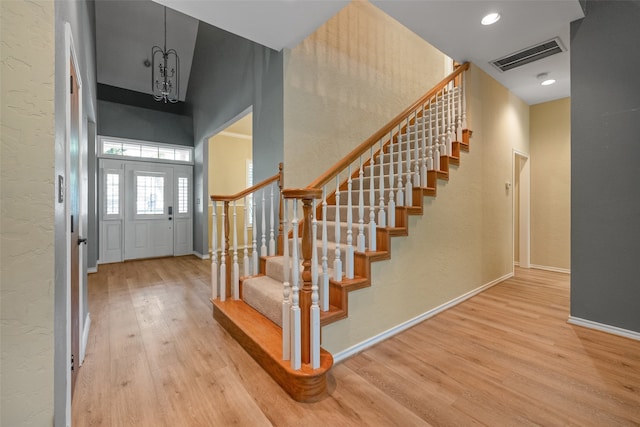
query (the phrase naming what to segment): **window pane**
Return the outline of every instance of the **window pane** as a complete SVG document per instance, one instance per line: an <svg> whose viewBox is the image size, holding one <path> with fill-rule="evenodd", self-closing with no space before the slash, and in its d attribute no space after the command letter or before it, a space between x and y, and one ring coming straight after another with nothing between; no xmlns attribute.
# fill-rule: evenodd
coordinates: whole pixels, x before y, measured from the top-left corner
<svg viewBox="0 0 640 427"><path fill-rule="evenodd" d="M158 158L158 147L154 147L146 146L142 145L144 146L141 146L141 157L148 158Z"/></svg>
<svg viewBox="0 0 640 427"><path fill-rule="evenodd" d="M140 157L141 153L141 149L140 145L136 144L122 144L123 151L123 155L125 156Z"/></svg>
<svg viewBox="0 0 640 427"><path fill-rule="evenodd" d="M169 160L173 160L175 159L175 155L174 151L176 151L172 148L159 148L159 158L162 159Z"/></svg>
<svg viewBox="0 0 640 427"><path fill-rule="evenodd" d="M106 215L119 215L119 174L107 173L106 176Z"/></svg>
<svg viewBox="0 0 640 427"><path fill-rule="evenodd" d="M185 214L189 213L188 204L189 200L188 195L188 177L178 177L178 214Z"/></svg>
<svg viewBox="0 0 640 427"><path fill-rule="evenodd" d="M122 147L122 143L104 141L103 144L103 153L105 154L118 155L122 155L123 153Z"/></svg>
<svg viewBox="0 0 640 427"><path fill-rule="evenodd" d="M187 162L191 160L190 157L191 150L187 149L175 149L175 160L180 161L187 161Z"/></svg>
<svg viewBox="0 0 640 427"><path fill-rule="evenodd" d="M162 215L164 212L164 177L158 176L138 175L136 178L136 213L139 215Z"/></svg>

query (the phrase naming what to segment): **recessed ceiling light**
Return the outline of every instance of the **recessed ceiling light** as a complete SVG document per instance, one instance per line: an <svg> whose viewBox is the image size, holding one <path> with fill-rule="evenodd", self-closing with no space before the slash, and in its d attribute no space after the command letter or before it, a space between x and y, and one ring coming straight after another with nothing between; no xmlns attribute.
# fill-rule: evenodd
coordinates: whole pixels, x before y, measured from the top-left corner
<svg viewBox="0 0 640 427"><path fill-rule="evenodd" d="M541 85L545 86L553 84L557 81L556 80L552 78L548 78L549 74L545 72L546 73L541 73L536 76L536 77L540 82L541 80Z"/></svg>
<svg viewBox="0 0 640 427"><path fill-rule="evenodd" d="M481 23L481 24L486 26L491 25L497 22L500 18L500 14L496 12L494 12L488 14L482 18Z"/></svg>

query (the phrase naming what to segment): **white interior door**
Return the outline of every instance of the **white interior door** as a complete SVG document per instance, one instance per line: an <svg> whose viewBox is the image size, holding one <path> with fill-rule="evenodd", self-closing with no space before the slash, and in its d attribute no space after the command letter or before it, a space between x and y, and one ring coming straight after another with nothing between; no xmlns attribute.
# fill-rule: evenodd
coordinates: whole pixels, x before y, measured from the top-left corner
<svg viewBox="0 0 640 427"><path fill-rule="evenodd" d="M174 254L174 190L173 167L149 163L133 163L125 165L125 184L124 259L151 258L151 257L170 256Z"/></svg>

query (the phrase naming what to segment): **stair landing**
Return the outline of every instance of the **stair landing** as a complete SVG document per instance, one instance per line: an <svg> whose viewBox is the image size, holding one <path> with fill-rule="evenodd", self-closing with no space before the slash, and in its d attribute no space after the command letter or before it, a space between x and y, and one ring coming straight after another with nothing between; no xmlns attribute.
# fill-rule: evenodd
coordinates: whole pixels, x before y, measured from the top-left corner
<svg viewBox="0 0 640 427"><path fill-rule="evenodd" d="M327 375L333 364L333 356L322 348L320 368L314 370L308 365L303 364L301 370L292 370L289 360L282 360L282 329L241 300L228 300L223 302L217 299L211 301L213 305L213 316L218 322L294 400L301 402L312 402L320 400L328 395L327 384Z"/></svg>

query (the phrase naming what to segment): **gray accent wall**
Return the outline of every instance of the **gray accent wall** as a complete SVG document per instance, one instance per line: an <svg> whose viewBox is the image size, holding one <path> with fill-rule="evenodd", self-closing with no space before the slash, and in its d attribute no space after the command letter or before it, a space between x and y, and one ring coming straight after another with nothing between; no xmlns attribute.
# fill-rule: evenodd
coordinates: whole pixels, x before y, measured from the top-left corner
<svg viewBox="0 0 640 427"><path fill-rule="evenodd" d="M193 125L191 117L118 103L102 100L98 100L98 135L117 137L189 146L193 146Z"/></svg>
<svg viewBox="0 0 640 427"><path fill-rule="evenodd" d="M637 140L640 133L640 81L638 74L640 59L638 44L640 37L640 1L587 1L587 16L571 24L571 128L571 175L572 185L571 208L571 271L571 316L633 331L640 332L640 167L640 145Z"/></svg>
<svg viewBox="0 0 640 427"><path fill-rule="evenodd" d="M209 194L208 188L208 139L250 108L253 112L253 158L255 183L277 172L278 163L283 161L284 152L283 141L283 54L202 22L199 26L186 101L192 108L194 133L195 160L194 173L194 251L204 255L208 254L208 223L207 219Z"/></svg>

